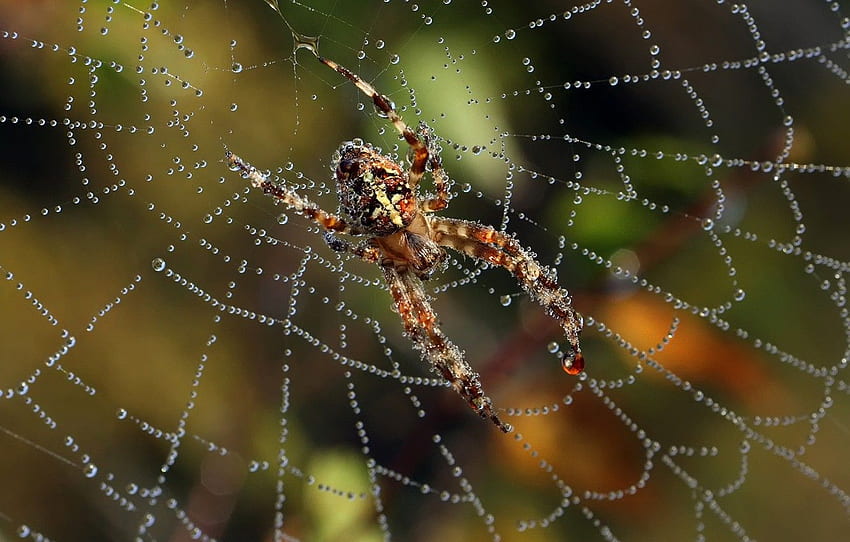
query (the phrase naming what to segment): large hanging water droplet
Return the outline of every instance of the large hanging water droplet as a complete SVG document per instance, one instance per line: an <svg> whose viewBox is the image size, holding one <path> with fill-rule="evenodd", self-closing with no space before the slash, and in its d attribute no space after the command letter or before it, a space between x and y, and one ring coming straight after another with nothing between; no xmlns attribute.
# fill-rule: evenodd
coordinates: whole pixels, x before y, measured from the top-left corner
<svg viewBox="0 0 850 542"><path fill-rule="evenodd" d="M568 352L562 357L562 369L568 374L573 375L577 375L584 371L585 361L583 356L579 351L573 355Z"/></svg>

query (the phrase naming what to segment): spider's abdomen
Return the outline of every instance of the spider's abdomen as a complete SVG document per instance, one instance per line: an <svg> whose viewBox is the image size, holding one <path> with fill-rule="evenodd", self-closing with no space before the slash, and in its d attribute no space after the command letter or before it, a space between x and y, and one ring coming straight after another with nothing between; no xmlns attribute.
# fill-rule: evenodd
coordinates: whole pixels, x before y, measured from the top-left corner
<svg viewBox="0 0 850 542"><path fill-rule="evenodd" d="M334 156L334 170L341 213L347 221L360 227L370 234L378 236L388 235L405 228L413 221L417 211L415 194L409 185L405 173L399 164L379 152L371 145L357 140L343 143Z"/></svg>

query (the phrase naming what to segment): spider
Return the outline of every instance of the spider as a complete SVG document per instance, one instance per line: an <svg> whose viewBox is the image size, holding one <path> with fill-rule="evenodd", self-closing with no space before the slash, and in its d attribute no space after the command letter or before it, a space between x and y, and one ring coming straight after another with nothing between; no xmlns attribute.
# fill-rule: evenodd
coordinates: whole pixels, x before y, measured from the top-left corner
<svg viewBox="0 0 850 542"><path fill-rule="evenodd" d="M389 120L409 146L409 169L370 144L359 139L343 142L333 156L332 167L339 200L338 214L329 213L291 189L275 182L235 154L226 149L226 161L231 170L237 171L255 187L321 226L325 230L324 239L332 250L350 254L378 265L382 272L407 336L432 370L442 376L479 416L491 421L504 432L511 432L511 426L500 419L490 399L484 392L479 376L467 362L462 351L443 333L422 283L446 266L447 247L473 258L504 268L516 278L523 289L545 309L562 327L569 345L561 359L563 369L570 374L580 374L585 366L578 337L582 327L582 317L573 309L570 294L557 285L555 272L540 264L513 236L476 222L435 216L435 212L445 209L450 201L449 179L442 165L436 137L423 121L414 130L404 122L389 99L356 74L333 61L316 55L320 61L349 80L372 100L379 115ZM418 194L418 184L429 172L437 195L421 199ZM356 243L336 234L364 237Z"/></svg>

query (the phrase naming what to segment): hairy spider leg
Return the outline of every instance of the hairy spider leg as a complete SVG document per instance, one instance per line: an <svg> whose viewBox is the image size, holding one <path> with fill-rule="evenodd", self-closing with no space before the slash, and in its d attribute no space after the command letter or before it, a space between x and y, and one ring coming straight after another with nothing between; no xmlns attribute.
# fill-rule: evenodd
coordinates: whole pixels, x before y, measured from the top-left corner
<svg viewBox="0 0 850 542"><path fill-rule="evenodd" d="M456 219L435 217L430 219L430 225L435 234L435 240L439 245L449 247L475 258L504 268L516 278L525 291L543 307L548 315L558 321L563 330L571 350L562 356L562 368L569 374L579 374L584 370L585 361L580 349L579 334L582 328L581 318L572 307L570 294L558 285L548 270L542 266L514 239L491 227Z"/></svg>
<svg viewBox="0 0 850 542"><path fill-rule="evenodd" d="M348 224L340 217L322 210L319 206L290 189L281 186L273 182L264 174L227 149L225 156L226 161L231 170L239 171L244 179L248 179L253 187L261 189L264 193L283 203L291 209L314 221L328 231L350 234L359 234L363 232Z"/></svg>
<svg viewBox="0 0 850 542"><path fill-rule="evenodd" d="M408 270L400 271L392 265L382 265L382 270L394 301L395 306L402 320L406 332L424 360L433 368L466 400L473 411L483 418L490 420L506 434L512 430L511 425L502 421L494 411L491 399L485 395L478 375L466 361L461 351L443 334L437 322L437 317L426 297L420 281Z"/></svg>
<svg viewBox="0 0 850 542"><path fill-rule="evenodd" d="M357 86L362 92L371 98L376 108L391 121L393 125L413 150L413 158L408 175L408 182L411 188L416 188L423 177L430 152L426 143L406 124L395 110L394 104L387 96L379 93L376 89L353 72L331 60L318 56L319 61L344 76Z"/></svg>
<svg viewBox="0 0 850 542"><path fill-rule="evenodd" d="M451 195L448 188L449 184L449 177L443 168L438 146L435 139L432 134L430 129L424 122L420 122L418 130L421 138L423 139L429 151L429 163L434 186L437 192L436 197L430 198L424 201L421 207L424 212L434 212L442 210L448 206Z"/></svg>

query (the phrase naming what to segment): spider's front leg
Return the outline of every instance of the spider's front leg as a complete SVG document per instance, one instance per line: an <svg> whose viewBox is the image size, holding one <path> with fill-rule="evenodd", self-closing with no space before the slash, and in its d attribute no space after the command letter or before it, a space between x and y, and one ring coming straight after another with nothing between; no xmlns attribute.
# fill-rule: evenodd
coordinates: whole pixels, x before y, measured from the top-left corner
<svg viewBox="0 0 850 542"><path fill-rule="evenodd" d="M437 140L428 126L422 121L415 131L406 124L395 109L395 105L387 96L380 93L369 83L363 80L359 75L329 59L318 57L319 61L344 76L373 101L374 105L381 115L388 118L398 132L404 139L410 147L411 159L411 165L408 172L408 183L413 190L417 187L426 171L426 167L430 168L437 195L423 202L422 210L426 212L432 212L441 210L447 207L450 197L448 186L449 179L442 166Z"/></svg>
<svg viewBox="0 0 850 542"><path fill-rule="evenodd" d="M283 202L286 206L318 224L326 230L335 232L353 234L364 233L345 222L341 217L323 210L318 205L303 197L293 190L277 184L270 180L267 176L232 152L228 150L225 153L225 159L229 168L240 173L242 177L250 181L252 186L262 190L264 194L268 195L279 201Z"/></svg>
<svg viewBox="0 0 850 542"><path fill-rule="evenodd" d="M426 212L435 212L445 209L448 205L451 198L451 194L449 190L449 178L443 167L440 152L440 147L429 126L425 122L420 122L417 132L426 147L428 151L428 166L430 170L434 186L437 192L436 196L428 199L422 203L422 210Z"/></svg>
<svg viewBox="0 0 850 542"><path fill-rule="evenodd" d="M446 218L431 218L430 224L435 236L435 241L442 246L447 246L473 257L504 268L516 277L523 289L545 309L547 314L556 320L561 325L570 348L562 357L562 368L569 374L580 374L586 365L580 348L579 337L583 325L582 318L572 307L572 299L567 291L560 287L552 274L540 264L513 238L491 227L472 222Z"/></svg>
<svg viewBox="0 0 850 542"><path fill-rule="evenodd" d="M430 364L432 369L437 372L467 401L469 405L479 416L490 420L505 433L512 431L511 425L502 421L494 411L491 399L485 395L481 385L479 376L466 361L461 351L441 331L437 322L437 316L430 305L421 283L410 270L399 270L392 265L383 265L382 269L398 312L403 322L405 330L424 360Z"/></svg>
<svg viewBox="0 0 850 542"><path fill-rule="evenodd" d="M431 158L432 171L434 167L434 155L430 140L430 130L421 124L417 132L406 124L396 110L392 101L385 95L378 92L372 85L350 70L329 59L318 57L319 61L348 79L362 92L369 97L380 114L390 120L394 127L409 145L412 154L411 165L408 174L408 183L413 190L418 185L425 172L427 164Z"/></svg>

